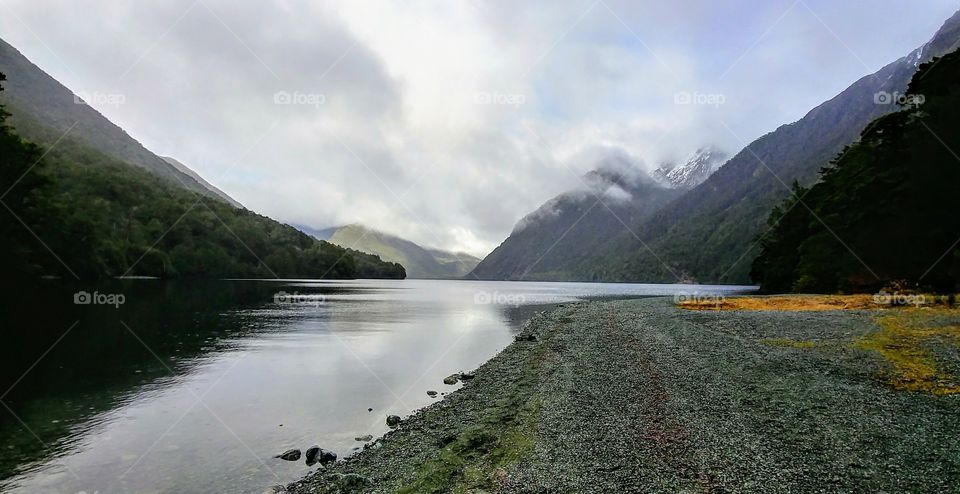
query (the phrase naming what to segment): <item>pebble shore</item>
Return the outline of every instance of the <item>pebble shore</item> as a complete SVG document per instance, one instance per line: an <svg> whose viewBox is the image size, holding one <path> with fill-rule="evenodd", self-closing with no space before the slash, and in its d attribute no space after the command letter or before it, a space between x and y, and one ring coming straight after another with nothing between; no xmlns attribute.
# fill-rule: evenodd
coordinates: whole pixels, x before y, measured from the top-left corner
<svg viewBox="0 0 960 494"><path fill-rule="evenodd" d="M716 492L957 491L960 484L960 396L937 396L891 389L881 378L890 366L880 357L851 343L877 330L872 311L815 312L689 311L675 307L671 298L573 303L533 317L513 344L475 371L475 377L442 400L403 419L399 426L355 455L298 482L274 491L304 493L367 492L585 492Z"/></svg>

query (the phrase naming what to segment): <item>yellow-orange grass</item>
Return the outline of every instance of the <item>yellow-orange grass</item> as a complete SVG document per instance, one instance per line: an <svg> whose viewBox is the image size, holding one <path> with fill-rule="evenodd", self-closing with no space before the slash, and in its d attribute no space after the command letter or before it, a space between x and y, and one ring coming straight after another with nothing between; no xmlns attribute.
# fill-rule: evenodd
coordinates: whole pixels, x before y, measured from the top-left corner
<svg viewBox="0 0 960 494"><path fill-rule="evenodd" d="M907 309L880 316L876 320L881 329L858 340L855 345L860 348L875 351L891 364L893 372L887 381L891 386L900 390L923 392L938 395L949 395L960 394L960 380L940 368L935 360L925 346L931 344L960 344L960 325L937 325L929 316L944 309L932 310Z"/></svg>
<svg viewBox="0 0 960 494"><path fill-rule="evenodd" d="M960 345L960 325L944 325L936 321L937 316L946 314L953 315L960 313L960 309L946 306L944 297L927 297L929 304L923 307L892 307L888 304L877 303L872 295L780 295L774 296L738 297L723 299L682 301L676 305L682 308L692 310L800 311L821 311L879 309L896 308L875 319L880 329L853 342L856 347L877 352L892 366L892 373L887 379L888 384L896 389L940 395L951 395L960 394L960 379L941 369L925 345ZM804 349L816 347L816 343L781 339L761 340L766 344Z"/></svg>

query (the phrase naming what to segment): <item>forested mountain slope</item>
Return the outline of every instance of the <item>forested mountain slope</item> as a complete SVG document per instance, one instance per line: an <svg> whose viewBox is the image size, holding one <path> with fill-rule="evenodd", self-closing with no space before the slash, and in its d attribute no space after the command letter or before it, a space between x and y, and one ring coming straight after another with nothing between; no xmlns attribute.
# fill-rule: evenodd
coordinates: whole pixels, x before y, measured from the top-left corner
<svg viewBox="0 0 960 494"><path fill-rule="evenodd" d="M111 137L127 135L100 116L70 123L79 133L66 135L43 122L57 121L56 113L21 103L25 100L13 98L22 104L10 110L23 112L25 108L33 108L41 114L20 114L16 130L8 122L9 112L0 104L0 234L4 239L0 246L0 269L9 279L36 279L42 276L84 279L125 276L216 278L227 277L272 278L276 277L329 278L377 277L403 278L405 272L400 264L382 262L379 258L316 240L289 226L244 209L235 208L189 176L161 160L158 166L144 148L131 145L128 137L117 147ZM29 69L0 76L4 85L25 76L17 85L38 83L29 92L51 89L50 99L60 98L65 89L54 81L35 80L36 73ZM20 136L18 129L27 129L31 135L57 136L45 150ZM85 105L75 105L82 116L93 111ZM93 145L106 139L107 152ZM124 155L140 163L126 162L117 155Z"/></svg>
<svg viewBox="0 0 960 494"><path fill-rule="evenodd" d="M188 174L182 172L145 148L137 141L90 106L83 103L82 99L31 62L12 46L0 38L0 72L7 75L4 92L0 93L0 103L12 114L7 124L14 127L19 135L36 143L48 147L59 140L69 138L84 146L94 149L106 156L143 168L160 177L165 178L188 189L215 197L213 193ZM108 95L117 99L123 95Z"/></svg>
<svg viewBox="0 0 960 494"><path fill-rule="evenodd" d="M960 15L959 11L945 23L930 42L878 71L859 80L837 96L812 110L799 121L783 126L751 143L704 182L634 226L631 233L621 233L615 241L607 243L592 256L573 268L576 278L615 281L673 282L683 277L703 282L748 283L750 265L758 250L756 239L767 231L766 220L770 210L790 195L789 185L793 182L808 186L818 180L818 171L858 138L861 132L872 120L899 109L892 102L894 94L903 94L919 64L954 50L960 40Z"/></svg>
<svg viewBox="0 0 960 494"><path fill-rule="evenodd" d="M794 197L781 204L768 218L773 231L763 239L761 255L754 261L752 274L766 291L836 292L875 291L889 286L955 291L960 280L960 218L957 214L957 192L960 181L960 158L954 152L960 147L960 52L956 52L921 66L910 85L906 100L911 103L900 111L880 118L867 127L859 142L847 149L832 166L823 169L822 180L810 189L798 188Z"/></svg>

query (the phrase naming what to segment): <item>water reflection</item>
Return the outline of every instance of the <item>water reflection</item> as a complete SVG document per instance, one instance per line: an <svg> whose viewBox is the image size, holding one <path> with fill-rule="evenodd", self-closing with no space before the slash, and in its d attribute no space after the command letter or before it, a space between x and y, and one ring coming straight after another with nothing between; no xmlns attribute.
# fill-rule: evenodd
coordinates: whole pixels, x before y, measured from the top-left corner
<svg viewBox="0 0 960 494"><path fill-rule="evenodd" d="M511 330L539 305L590 297L664 294L689 287L631 285L409 281L236 281L176 283L150 281L120 282L91 287L42 287L14 294L3 300L6 344L1 351L3 404L9 408L0 420L4 448L0 459L0 490L67 492L191 491L260 492L267 485L292 481L310 471L302 462L285 462L271 457L289 448L305 448L315 443L344 455L361 445L354 437L385 432L386 414L404 415L435 400L427 396L426 390L446 392L456 388L442 384L443 377L455 371L474 368L504 347L511 340ZM72 296L78 289L126 295L123 306L74 305Z"/></svg>

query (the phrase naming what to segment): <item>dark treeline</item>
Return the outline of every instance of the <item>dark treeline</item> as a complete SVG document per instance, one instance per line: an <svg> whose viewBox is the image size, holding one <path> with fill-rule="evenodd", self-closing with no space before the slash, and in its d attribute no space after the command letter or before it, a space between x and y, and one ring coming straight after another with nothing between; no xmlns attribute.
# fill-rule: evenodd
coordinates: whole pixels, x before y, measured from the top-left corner
<svg viewBox="0 0 960 494"><path fill-rule="evenodd" d="M879 118L867 127L858 143L853 144L821 172L822 180L808 189L795 185L795 195L774 210L768 219L773 228L761 241L762 253L753 263L752 275L765 291L841 292L872 291L888 286L907 286L919 290L956 291L960 277L960 217L957 213L958 188L960 184L960 77L960 51L921 65L903 99L906 104L901 111Z"/></svg>

